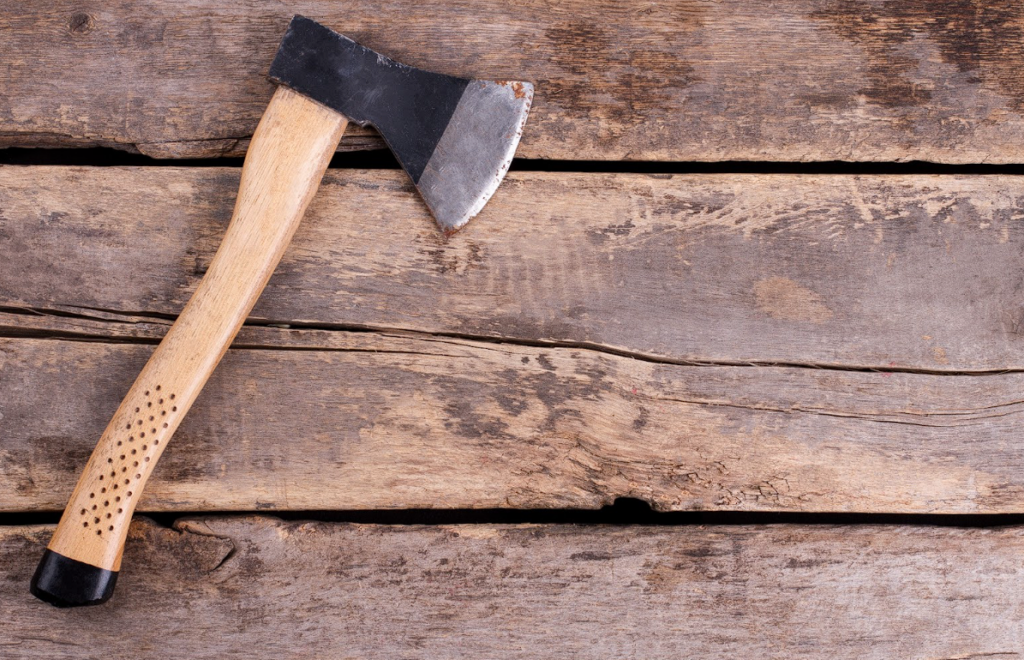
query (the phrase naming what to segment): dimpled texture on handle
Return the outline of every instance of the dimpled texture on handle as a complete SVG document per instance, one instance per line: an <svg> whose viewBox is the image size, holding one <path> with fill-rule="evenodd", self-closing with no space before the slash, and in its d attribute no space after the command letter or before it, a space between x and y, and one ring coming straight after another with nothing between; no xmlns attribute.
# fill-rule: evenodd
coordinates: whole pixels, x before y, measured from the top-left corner
<svg viewBox="0 0 1024 660"><path fill-rule="evenodd" d="M254 134L242 170L238 196L231 222L203 280L128 392L98 442L71 497L33 581L32 592L55 605L94 604L106 599L92 598L113 590L114 578L105 581L105 572L117 575L130 519L152 470L177 427L228 348L277 265L316 190L347 125L346 117L283 87L277 89ZM70 602L68 598L46 595L74 593L77 587L86 592L81 602Z"/></svg>

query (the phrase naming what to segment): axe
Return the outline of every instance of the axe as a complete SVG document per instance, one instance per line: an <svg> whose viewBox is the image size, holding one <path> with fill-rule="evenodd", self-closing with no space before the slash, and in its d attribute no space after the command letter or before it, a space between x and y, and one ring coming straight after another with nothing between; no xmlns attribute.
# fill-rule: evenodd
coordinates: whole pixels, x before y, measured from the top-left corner
<svg viewBox="0 0 1024 660"><path fill-rule="evenodd" d="M268 73L278 86L255 131L242 168L240 186L231 222L204 278L131 387L97 443L30 583L33 595L58 607L105 603L113 594L130 519L152 470L179 424L234 338L277 265L316 190L349 121L375 126L413 181L442 230L450 235L481 210L508 170L532 102L533 86L525 82L471 80L433 73L397 63L309 19L294 16Z"/></svg>

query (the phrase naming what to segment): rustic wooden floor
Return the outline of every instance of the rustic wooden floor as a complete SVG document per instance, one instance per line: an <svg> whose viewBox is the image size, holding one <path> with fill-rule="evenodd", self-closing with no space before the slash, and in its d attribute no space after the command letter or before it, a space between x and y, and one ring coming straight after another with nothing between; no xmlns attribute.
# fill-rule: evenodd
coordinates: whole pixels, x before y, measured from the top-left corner
<svg viewBox="0 0 1024 660"><path fill-rule="evenodd" d="M93 445L133 378L204 274L230 214L247 140L272 90L263 75L293 8L262 1L0 2L0 235L0 658L567 658L1014 658L1024 650L1024 5L995 1L796 0L770 4L723 0L426 3L310 0L297 10L409 63L457 74L534 80L538 96L513 170L482 215L446 240L371 129L348 135L302 227L246 326L163 456L132 526L117 594L106 606L62 612L30 597L28 579Z"/></svg>

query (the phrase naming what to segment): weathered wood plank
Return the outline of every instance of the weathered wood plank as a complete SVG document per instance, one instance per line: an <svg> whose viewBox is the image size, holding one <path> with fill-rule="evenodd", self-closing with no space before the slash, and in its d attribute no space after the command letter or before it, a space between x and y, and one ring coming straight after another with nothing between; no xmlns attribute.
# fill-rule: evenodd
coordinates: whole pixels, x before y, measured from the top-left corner
<svg viewBox="0 0 1024 660"><path fill-rule="evenodd" d="M816 364L889 369L972 371L1024 369L1024 265L1024 199L1019 176L673 176L513 173L482 215L450 240L440 235L414 190L397 171L331 171L293 243L253 313L255 319L368 328L396 328L435 333L590 346L677 362ZM0 307L174 317L188 300L217 247L231 211L239 171L233 169L0 167Z"/></svg>
<svg viewBox="0 0 1024 660"><path fill-rule="evenodd" d="M580 349L527 347L424 336L246 327L238 341L249 348L231 350L168 447L140 503L140 510L302 510L392 508L597 508L621 496L644 499L660 510L719 510L990 513L1024 511L1024 454L1019 447L1024 373L959 376L767 367L725 367L660 364ZM0 511L60 510L105 423L151 351L152 346L57 339L0 339ZM53 333L86 338L103 335L104 322L56 319L49 321ZM152 323L139 329L142 336L157 338L162 328Z"/></svg>
<svg viewBox="0 0 1024 660"><path fill-rule="evenodd" d="M0 64L0 145L112 145L162 157L240 155L271 93L265 74L289 16L297 9L405 62L463 76L533 79L539 85L534 109L519 155L529 158L688 160L927 160L949 162L1020 162L1024 156L1024 87L1018 69L1024 53L1024 6L997 0L883 2L876 0L800 0L764 6L742 0L677 0L659 3L606 0L446 3L354 1L340 4L319 0L296 5L234 0L24 2L0 1L0 24L5 56ZM360 131L348 148L381 144Z"/></svg>
<svg viewBox="0 0 1024 660"><path fill-rule="evenodd" d="M67 611L43 605L28 595L27 582L51 529L44 527L0 528L0 597L6 608L0 643L4 658L250 658L256 648L261 656L343 658L460 657L543 658L739 658L1018 658L1024 639L1023 574L1019 566L1024 540L1021 528L988 529L776 526L691 528L535 526L381 526L288 522L254 517L181 520L171 531L140 520L133 525L117 594L104 606Z"/></svg>

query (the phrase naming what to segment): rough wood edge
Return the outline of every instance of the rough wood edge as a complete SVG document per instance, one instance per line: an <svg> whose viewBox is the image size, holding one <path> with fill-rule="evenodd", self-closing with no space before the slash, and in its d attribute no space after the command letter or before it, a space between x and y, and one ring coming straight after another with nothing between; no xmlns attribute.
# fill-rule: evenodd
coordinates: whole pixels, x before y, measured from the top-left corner
<svg viewBox="0 0 1024 660"><path fill-rule="evenodd" d="M44 606L27 594L27 579L50 526L0 527L0 596L6 604L0 646L10 660L80 657L249 658L256 647L267 654L363 658L488 656L513 658L616 657L734 657L876 659L899 657L945 658L1018 657L1022 623L1020 554L1024 546L1021 528L977 529L891 526L591 527L545 525L373 526L242 517L181 519L171 530L141 519L132 524L119 591L107 605L68 612Z"/></svg>

